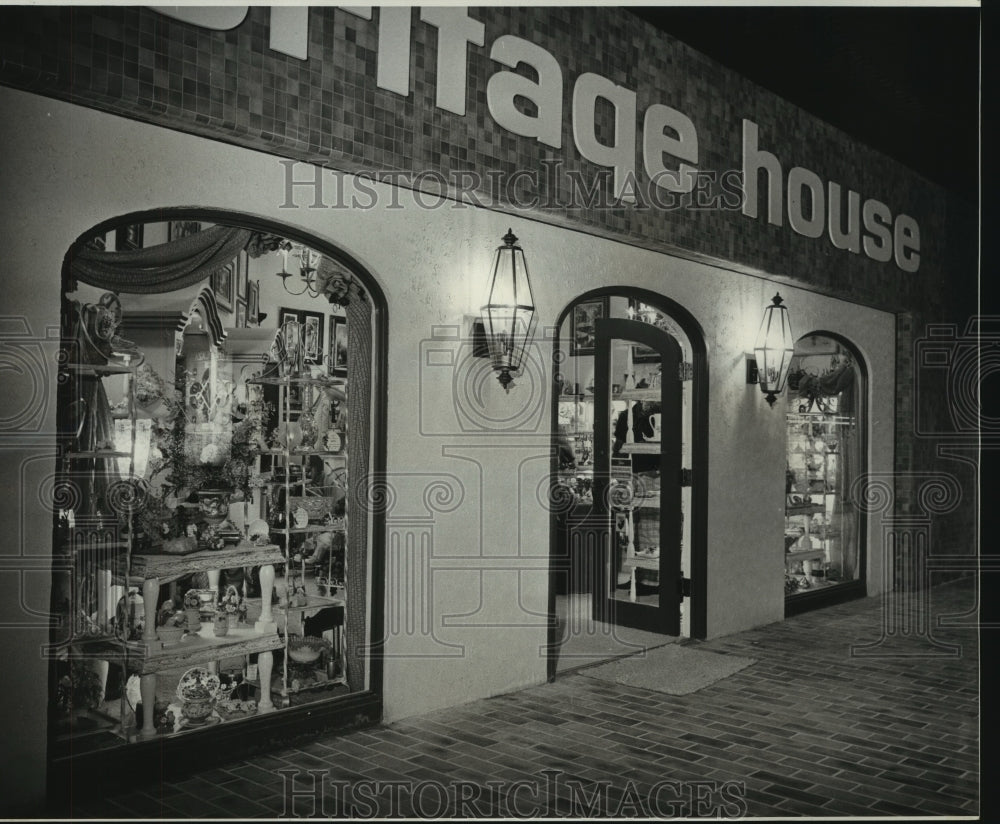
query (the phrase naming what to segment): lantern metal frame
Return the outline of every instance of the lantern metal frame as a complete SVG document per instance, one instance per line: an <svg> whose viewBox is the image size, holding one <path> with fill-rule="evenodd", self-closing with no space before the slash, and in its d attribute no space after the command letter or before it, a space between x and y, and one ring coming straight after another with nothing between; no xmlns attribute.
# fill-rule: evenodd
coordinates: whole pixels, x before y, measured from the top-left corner
<svg viewBox="0 0 1000 824"><path fill-rule="evenodd" d="M531 290L529 274L524 252L512 230L508 229L502 244L496 250L484 301L480 311L492 365L504 390L509 393L515 375L520 372L526 350L532 335L535 310Z"/></svg>
<svg viewBox="0 0 1000 824"><path fill-rule="evenodd" d="M773 407L777 397L784 389L794 353L795 338L791 328L789 312L780 295L776 293L770 305L766 307L754 346L754 363L752 368L748 362L748 382L757 382L769 405ZM756 381L751 380L755 371Z"/></svg>

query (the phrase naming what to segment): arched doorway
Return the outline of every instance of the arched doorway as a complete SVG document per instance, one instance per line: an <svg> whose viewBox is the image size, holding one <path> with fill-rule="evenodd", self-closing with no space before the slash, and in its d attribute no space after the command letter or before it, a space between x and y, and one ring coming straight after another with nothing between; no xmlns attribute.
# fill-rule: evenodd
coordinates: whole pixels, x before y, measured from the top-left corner
<svg viewBox="0 0 1000 824"><path fill-rule="evenodd" d="M554 619L550 640L549 673L592 662L603 653L594 642L573 663L566 652L579 646L579 636L602 634L627 646L642 643L648 645L677 636L704 637L706 609L707 360L702 331L690 313L665 297L644 290L608 288L583 294L561 313L554 349L553 426L554 445L550 609ZM639 630L649 635L638 636L623 629Z"/></svg>
<svg viewBox="0 0 1000 824"><path fill-rule="evenodd" d="M192 749L189 735L205 727L249 754L272 738L377 721L381 707L382 570L384 519L367 494L371 476L384 472L386 302L373 276L344 250L288 226L209 209L178 209L128 215L96 225L69 248L64 267L55 507L53 514L53 611L64 618L52 634L50 757L55 782L109 780L121 765L163 764ZM220 757L214 746L194 747L204 764Z"/></svg>

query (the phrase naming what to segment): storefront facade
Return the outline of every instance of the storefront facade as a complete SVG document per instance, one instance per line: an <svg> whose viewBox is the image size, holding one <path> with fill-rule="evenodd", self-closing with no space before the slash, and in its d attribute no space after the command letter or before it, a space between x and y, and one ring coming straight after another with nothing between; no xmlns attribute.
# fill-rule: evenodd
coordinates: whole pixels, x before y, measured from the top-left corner
<svg viewBox="0 0 1000 824"><path fill-rule="evenodd" d="M595 355L568 347L575 307L608 298L609 316L627 317L629 299L653 307L677 326L681 361L692 365L678 455L691 480L678 494L685 527L682 576L690 580L680 634L712 638L784 618L788 572L809 579L813 568L789 567L784 536L808 516L806 554L820 552L834 509L815 509L789 524L789 495L809 495L815 454L836 454L843 437L811 431L799 481L788 484L797 401L786 389L772 409L747 378L747 361L764 309L780 291L797 339L834 342L814 357L849 354L858 367L858 474L889 480L891 504L859 506L849 583L855 596L889 591L896 573L885 557L889 517L920 512L920 476L936 467L919 422L945 419L945 398L916 398L914 352L927 323L960 323L948 284L974 277L975 256L961 246L969 227L939 188L623 12L610 9L275 9L252 7L228 18L176 20L149 8L4 10L2 186L8 201L3 343L21 359L3 419L4 477L4 520L20 530L9 535L3 600L28 610L3 634L3 652L26 663L7 685L8 731L23 755L4 781L27 804L45 795L48 662L37 654L49 641L53 501L43 493L55 463L61 278L79 244L97 229L189 219L279 234L351 263L372 299L369 493L364 627L357 639L368 676L360 722L389 721L542 682L550 676L557 520L552 491L561 397L586 393ZM478 314L491 255L511 227L529 262L537 326L522 378L506 393L473 351L471 320ZM975 540L973 502L946 512L953 542L938 551L968 552ZM282 739L280 712L266 719L272 741ZM286 304L272 270L272 312ZM948 467L961 485L969 482L967 469Z"/></svg>

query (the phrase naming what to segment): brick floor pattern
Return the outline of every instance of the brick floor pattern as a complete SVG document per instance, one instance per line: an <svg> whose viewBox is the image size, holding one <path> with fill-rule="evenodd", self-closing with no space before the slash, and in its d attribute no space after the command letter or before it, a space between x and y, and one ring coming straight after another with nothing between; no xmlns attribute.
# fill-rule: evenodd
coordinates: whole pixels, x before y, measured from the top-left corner
<svg viewBox="0 0 1000 824"><path fill-rule="evenodd" d="M411 794L391 785L370 803L378 803L378 817L458 817L588 815L584 802L604 798L592 811L603 817L697 815L693 793L712 793L711 784L686 784L679 795L670 786L650 801L658 782L737 782L744 806L728 807L728 812L756 817L976 815L979 811L979 709L977 632L968 626L934 627L935 641L961 645L960 656L894 655L931 651L926 637L882 645L880 657L852 657L851 646L879 640L886 601L877 597L825 608L764 627L698 644L703 650L754 657L758 663L695 693L679 697L587 678L586 668L557 678L556 682L218 767L172 783L155 783L116 797L73 804L66 817L239 818L346 814L344 786L366 781L468 782L445 799L429 784ZM966 613L974 604L974 591L967 581L932 589L932 615ZM501 790L474 797L473 786L530 781L513 800ZM291 787L318 791L294 797L286 810L287 770L301 771Z"/></svg>

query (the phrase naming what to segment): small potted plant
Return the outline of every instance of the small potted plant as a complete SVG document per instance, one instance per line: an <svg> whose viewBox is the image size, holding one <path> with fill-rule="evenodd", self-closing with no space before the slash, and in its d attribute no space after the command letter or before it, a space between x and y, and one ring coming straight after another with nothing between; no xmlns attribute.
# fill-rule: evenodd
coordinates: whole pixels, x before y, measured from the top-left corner
<svg viewBox="0 0 1000 824"><path fill-rule="evenodd" d="M200 614L200 609L201 603L197 590L191 589L185 593L183 600L184 610L187 621L187 628L189 632L196 632L201 629Z"/></svg>

